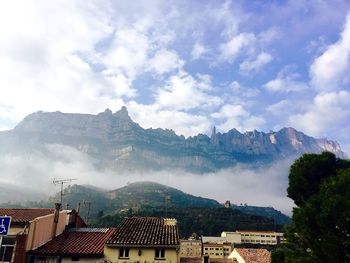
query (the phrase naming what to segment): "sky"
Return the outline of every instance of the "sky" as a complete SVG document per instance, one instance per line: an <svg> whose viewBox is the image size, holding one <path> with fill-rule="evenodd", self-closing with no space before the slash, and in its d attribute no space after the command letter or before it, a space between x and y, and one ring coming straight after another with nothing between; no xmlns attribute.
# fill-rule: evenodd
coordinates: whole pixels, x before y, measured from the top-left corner
<svg viewBox="0 0 350 263"><path fill-rule="evenodd" d="M346 152L350 152L350 5L349 0L271 1L195 1L168 0L164 1L133 1L47 0L26 1L6 0L0 2L0 130L11 129L27 115L38 110L96 114L108 108L115 112L125 104L133 120L145 128L168 128L186 136L202 133L209 134L214 124L221 133L235 128L242 132L255 129L267 132L289 126L315 137L337 140Z"/></svg>

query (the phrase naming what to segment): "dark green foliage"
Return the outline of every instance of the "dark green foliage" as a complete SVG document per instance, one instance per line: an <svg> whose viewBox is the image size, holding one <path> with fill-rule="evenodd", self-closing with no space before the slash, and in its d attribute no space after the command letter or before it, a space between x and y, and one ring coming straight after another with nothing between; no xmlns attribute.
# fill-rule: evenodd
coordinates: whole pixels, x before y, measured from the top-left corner
<svg viewBox="0 0 350 263"><path fill-rule="evenodd" d="M232 207L233 209L237 209L242 212L246 214L257 215L265 217L268 217L274 220L276 224L283 225L292 223L291 222L291 218L285 215L279 211L274 209L273 207L261 207L245 205L236 206L238 205L233 205Z"/></svg>
<svg viewBox="0 0 350 263"><path fill-rule="evenodd" d="M295 204L299 206L304 204L305 201L318 192L321 181L326 178L330 176L334 176L336 173L336 159L335 155L329 152L325 152L319 155L317 154L305 154L300 158L291 166L289 176L289 185L287 191L290 198L294 200Z"/></svg>
<svg viewBox="0 0 350 263"><path fill-rule="evenodd" d="M285 229L286 236L289 243L285 248L274 252L273 262L350 262L350 162L346 160L337 159L332 153L324 153L320 155L308 154L303 156L294 163L291 169L289 177L290 183L288 190L289 196L293 198L298 206L293 209L293 224Z"/></svg>
<svg viewBox="0 0 350 263"><path fill-rule="evenodd" d="M106 216L99 219L94 222L94 226L103 227L117 226L121 221L124 216L141 216L164 217L176 218L178 221L180 237L188 237L194 233L194 232L199 235L209 235L218 236L224 231L247 230L255 229L258 230L274 230L274 223L272 219L263 217L244 214L237 210L223 208L219 208L177 207L169 207L167 214L166 216L164 208L148 208L144 207L139 210L126 214L126 212L116 214L112 216ZM279 226L280 231L281 226Z"/></svg>
<svg viewBox="0 0 350 263"><path fill-rule="evenodd" d="M170 187L160 184L152 182L136 182L130 184L126 186L115 190L108 193L111 197L116 205L116 208L127 208L131 207L136 209L142 206L161 207L165 207L166 198L168 198L168 203L175 206L180 207L217 207L221 206L218 202L212 199L194 196L183 192L174 188Z"/></svg>

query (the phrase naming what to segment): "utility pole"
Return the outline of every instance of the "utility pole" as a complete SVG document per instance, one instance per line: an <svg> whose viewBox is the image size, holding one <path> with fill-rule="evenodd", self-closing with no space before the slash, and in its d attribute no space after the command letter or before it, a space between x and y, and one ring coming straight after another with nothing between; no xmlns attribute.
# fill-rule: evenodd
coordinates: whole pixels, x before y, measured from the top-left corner
<svg viewBox="0 0 350 263"><path fill-rule="evenodd" d="M63 192L64 188L63 190L64 184L65 184L73 181L77 179L54 179L53 182L54 185L60 184L61 186L60 198L61 208L63 204L62 203L63 196L64 194Z"/></svg>

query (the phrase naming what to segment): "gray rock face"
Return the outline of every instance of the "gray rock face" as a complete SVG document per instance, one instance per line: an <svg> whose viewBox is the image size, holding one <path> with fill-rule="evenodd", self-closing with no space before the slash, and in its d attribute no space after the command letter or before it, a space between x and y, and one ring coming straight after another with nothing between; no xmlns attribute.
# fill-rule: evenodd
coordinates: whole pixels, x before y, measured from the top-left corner
<svg viewBox="0 0 350 263"><path fill-rule="evenodd" d="M37 112L29 115L11 131L5 132L0 132L0 141L4 146L2 151L9 151L20 148L31 149L36 149L43 145L50 144L61 144L71 146L94 157L102 165L111 167L118 170L161 169L182 169L197 172L214 171L218 169L231 166L239 162L252 163L264 163L292 156L298 156L307 152L318 153L327 150L342 158L346 157L337 142L321 139L316 139L299 132L292 128L284 128L277 132L271 132L267 133L256 131L241 133L234 128L226 133L217 133L214 127L211 137L201 134L188 138L176 135L173 130L153 129L144 129L130 119L126 107L122 107L119 111L113 113L108 109L96 115L84 114L69 114L58 112Z"/></svg>

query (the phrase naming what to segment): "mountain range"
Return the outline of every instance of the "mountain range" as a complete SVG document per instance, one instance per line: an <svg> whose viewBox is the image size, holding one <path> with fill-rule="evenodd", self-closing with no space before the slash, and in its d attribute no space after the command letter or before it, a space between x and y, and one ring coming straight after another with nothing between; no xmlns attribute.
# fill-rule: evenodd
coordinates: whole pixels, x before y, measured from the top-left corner
<svg viewBox="0 0 350 263"><path fill-rule="evenodd" d="M339 157L343 158L347 157L337 142L325 139L317 139L306 135L292 128L284 128L276 132L271 131L267 133L256 131L241 133L234 128L225 133L217 132L214 126L211 136L201 134L186 138L182 135L178 135L172 130L156 128L144 129L130 118L126 107L122 107L119 111L113 113L108 109L96 115L86 114L78 114L55 112L44 112L40 111L29 115L22 120L13 130L0 132L0 153L19 152L29 154L34 150L44 152L47 145L63 145L75 148L79 151L87 154L94 160L94 164L98 167L108 167L117 171L136 171L170 169L179 169L199 173L216 171L220 169L230 167L238 163L246 163L256 165L262 164L289 157L296 157L308 152L318 153L324 151L329 151L334 153Z"/></svg>
<svg viewBox="0 0 350 263"><path fill-rule="evenodd" d="M147 182L140 182L130 183L123 187L112 190L106 190L86 185L73 185L64 189L63 205L69 204L69 207L79 209L80 214L91 223L96 226L110 227L118 224L121 219L125 216L155 216L166 217L168 216L177 218L183 229L182 230L185 235L190 235L195 230L204 234L220 234L225 225L229 230L234 226L241 228L261 228L266 230L270 230L276 226L280 227L285 224L290 223L290 218L271 207L259 207L244 205L232 205L224 208L224 205L212 199L192 195L168 186L153 182L145 181ZM46 206L60 199L60 193L52 196ZM214 227L218 232L219 233L205 232ZM197 220L197 224L192 223ZM202 218L199 214L203 214Z"/></svg>

